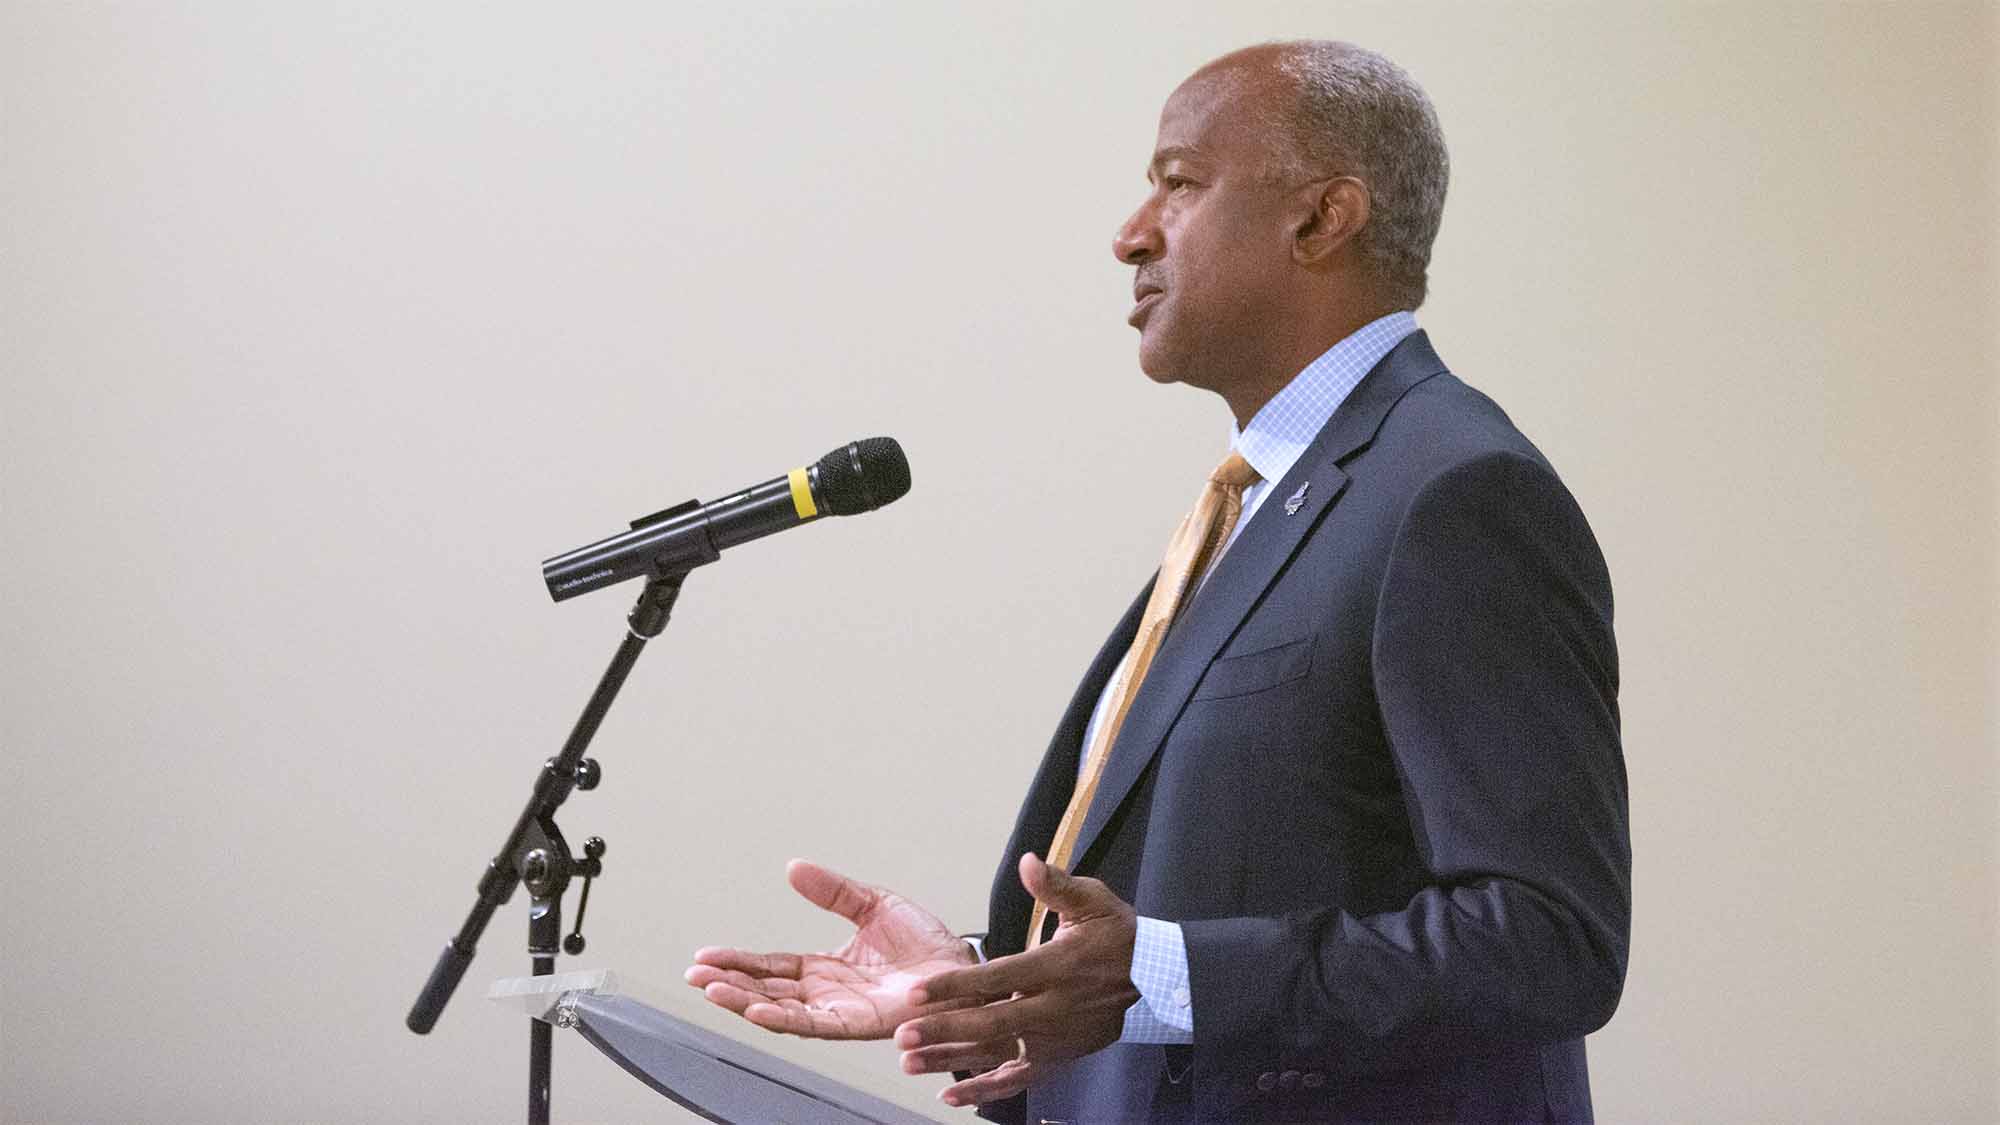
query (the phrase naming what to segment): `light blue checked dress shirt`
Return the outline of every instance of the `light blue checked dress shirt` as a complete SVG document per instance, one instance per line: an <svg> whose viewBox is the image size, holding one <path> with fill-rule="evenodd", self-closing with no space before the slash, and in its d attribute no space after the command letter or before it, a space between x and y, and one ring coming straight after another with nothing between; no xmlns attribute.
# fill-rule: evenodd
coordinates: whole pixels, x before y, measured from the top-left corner
<svg viewBox="0 0 2000 1125"><path fill-rule="evenodd" d="M1247 428L1232 431L1231 445L1262 477L1244 491L1242 511L1229 543L1249 522L1273 488L1287 474L1354 387L1394 346L1418 328L1411 312L1400 311L1370 322L1311 362L1252 418ZM1121 1042L1159 1044L1193 1042L1193 996L1183 934L1178 923L1139 917L1130 977L1142 996L1125 1012ZM1090 747L1109 704L1109 684L1118 681L1115 673L1098 701L1082 740Z"/></svg>

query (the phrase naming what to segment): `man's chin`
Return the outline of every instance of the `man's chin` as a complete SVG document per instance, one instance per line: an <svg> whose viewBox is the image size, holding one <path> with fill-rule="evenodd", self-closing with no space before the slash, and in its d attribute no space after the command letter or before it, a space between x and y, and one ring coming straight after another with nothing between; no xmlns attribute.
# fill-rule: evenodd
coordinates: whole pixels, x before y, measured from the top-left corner
<svg viewBox="0 0 2000 1125"><path fill-rule="evenodd" d="M1140 370L1151 380L1160 384L1172 384L1182 381L1179 366L1168 357L1160 354L1158 349L1149 347L1147 339L1142 335L1138 354Z"/></svg>

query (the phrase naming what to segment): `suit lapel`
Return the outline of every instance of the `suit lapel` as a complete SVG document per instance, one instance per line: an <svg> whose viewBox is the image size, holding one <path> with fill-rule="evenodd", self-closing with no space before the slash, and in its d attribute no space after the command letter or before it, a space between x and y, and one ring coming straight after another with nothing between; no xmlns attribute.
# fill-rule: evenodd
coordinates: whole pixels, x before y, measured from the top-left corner
<svg viewBox="0 0 2000 1125"><path fill-rule="evenodd" d="M1101 692L1132 643L1153 585L1150 578L1099 650L1077 688L1049 744L1017 818L1015 829L996 875L989 900L988 949L1000 953L1018 952L1025 944L1025 929L1033 903L1019 882L1015 865L1023 852L1031 850L1044 857L1073 793L1078 778L1083 735Z"/></svg>
<svg viewBox="0 0 2000 1125"><path fill-rule="evenodd" d="M1061 815L1073 792L1081 766L1082 738L1104 688L1131 646L1152 591L1157 574L1144 586L1101 647L1072 697L1045 759L1045 766L1035 784L1039 791L1049 781L1047 799L1053 801L1057 818Z"/></svg>
<svg viewBox="0 0 2000 1125"><path fill-rule="evenodd" d="M1287 475L1272 490L1216 566L1166 638L1122 726L1077 842L1075 861L1080 867L1104 828L1156 754L1204 673L1305 539L1346 488L1349 478L1340 466L1370 442L1393 404L1413 386L1444 368L1420 330L1399 343L1354 389Z"/></svg>

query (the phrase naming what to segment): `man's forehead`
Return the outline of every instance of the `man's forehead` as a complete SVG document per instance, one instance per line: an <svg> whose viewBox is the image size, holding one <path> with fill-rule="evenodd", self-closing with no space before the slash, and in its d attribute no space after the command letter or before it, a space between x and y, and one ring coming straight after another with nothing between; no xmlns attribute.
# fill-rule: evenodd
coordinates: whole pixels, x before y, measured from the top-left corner
<svg viewBox="0 0 2000 1125"><path fill-rule="evenodd" d="M1253 75L1240 66L1209 67L1195 73L1170 94L1162 109L1152 163L1156 166L1172 160L1219 156L1231 138L1257 126L1257 118L1248 110L1261 91Z"/></svg>

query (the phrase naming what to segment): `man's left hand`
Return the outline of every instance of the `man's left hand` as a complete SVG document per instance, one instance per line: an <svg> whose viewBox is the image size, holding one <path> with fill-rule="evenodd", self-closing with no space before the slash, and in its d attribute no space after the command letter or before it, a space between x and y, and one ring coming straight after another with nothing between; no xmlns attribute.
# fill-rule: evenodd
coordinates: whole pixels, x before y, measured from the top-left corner
<svg viewBox="0 0 2000 1125"><path fill-rule="evenodd" d="M908 1020L895 1031L905 1072L914 1074L967 1070L984 1072L941 1091L940 1100L955 1106L984 1103L1017 1094L1035 1079L1038 1067L1090 1054L1119 1039L1126 1010L1141 997L1129 976L1137 928L1135 911L1099 880L1072 876L1029 853L1018 865L1023 886L1059 916L1060 923L1053 937L1038 948L976 966L935 974L911 988L910 1003L919 1006L954 1000L975 1000L982 1006Z"/></svg>

